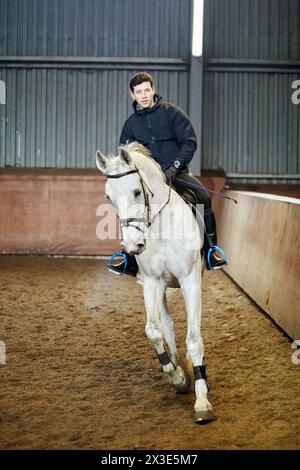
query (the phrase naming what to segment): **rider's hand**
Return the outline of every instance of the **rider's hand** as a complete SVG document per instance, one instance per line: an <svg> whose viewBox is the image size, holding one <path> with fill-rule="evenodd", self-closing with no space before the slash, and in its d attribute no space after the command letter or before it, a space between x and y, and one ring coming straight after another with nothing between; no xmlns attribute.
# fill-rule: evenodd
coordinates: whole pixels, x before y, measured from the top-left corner
<svg viewBox="0 0 300 470"><path fill-rule="evenodd" d="M173 164L165 171L165 175L167 183L172 182L172 179L175 178L178 172L178 170Z"/></svg>

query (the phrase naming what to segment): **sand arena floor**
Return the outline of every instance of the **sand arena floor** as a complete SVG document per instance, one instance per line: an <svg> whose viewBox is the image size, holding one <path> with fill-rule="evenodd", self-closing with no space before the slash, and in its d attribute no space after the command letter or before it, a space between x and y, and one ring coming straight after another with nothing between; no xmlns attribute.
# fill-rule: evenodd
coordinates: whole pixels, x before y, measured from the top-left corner
<svg viewBox="0 0 300 470"><path fill-rule="evenodd" d="M107 273L104 261L93 259L76 259L16 256L0 256L0 340L6 343L6 363L0 365L0 449L300 449L300 366L292 363L291 340L241 292L237 286L222 272L206 273L204 280L204 305L202 327L206 350L206 363L211 390L209 397L214 407L217 420L202 427L192 422L194 394L178 395L162 374L155 355L144 333L145 313L141 286L129 277L120 278ZM185 312L182 298L179 291L170 302L170 309L176 321L180 355L185 356Z"/></svg>

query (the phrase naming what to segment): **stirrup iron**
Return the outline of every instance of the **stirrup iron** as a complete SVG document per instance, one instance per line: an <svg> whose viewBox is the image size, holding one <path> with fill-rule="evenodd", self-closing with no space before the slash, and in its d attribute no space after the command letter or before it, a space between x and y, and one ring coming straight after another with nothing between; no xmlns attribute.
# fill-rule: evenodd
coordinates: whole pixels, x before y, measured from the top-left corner
<svg viewBox="0 0 300 470"><path fill-rule="evenodd" d="M111 256L108 262L108 270L118 275L124 275L126 270L128 261L127 258L126 254L122 251L117 251ZM124 260L124 267L123 272L117 273L119 272L113 271L110 268L112 265L113 267L112 263L115 258L119 256L122 256Z"/></svg>

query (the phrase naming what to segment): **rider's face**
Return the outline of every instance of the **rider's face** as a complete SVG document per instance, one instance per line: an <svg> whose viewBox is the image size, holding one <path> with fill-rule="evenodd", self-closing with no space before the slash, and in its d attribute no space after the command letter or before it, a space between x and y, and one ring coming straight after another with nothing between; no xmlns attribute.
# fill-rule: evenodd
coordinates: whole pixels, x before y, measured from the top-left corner
<svg viewBox="0 0 300 470"><path fill-rule="evenodd" d="M144 82L134 87L134 91L131 94L132 99L136 101L141 108L145 108L152 107L154 103L154 96L155 92L154 87L152 88L150 82Z"/></svg>

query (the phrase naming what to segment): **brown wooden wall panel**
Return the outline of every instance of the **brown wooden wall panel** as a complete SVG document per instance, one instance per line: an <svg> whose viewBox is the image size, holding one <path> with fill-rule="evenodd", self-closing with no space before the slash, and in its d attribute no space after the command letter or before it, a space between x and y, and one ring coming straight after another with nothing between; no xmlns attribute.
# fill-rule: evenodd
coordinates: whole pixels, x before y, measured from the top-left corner
<svg viewBox="0 0 300 470"><path fill-rule="evenodd" d="M224 193L238 200L238 206L227 200L222 200L221 216L219 220L220 231L219 236L219 243L228 254L229 264L226 271L255 302L266 312L294 339L300 339L300 199L248 192L226 191Z"/></svg>
<svg viewBox="0 0 300 470"><path fill-rule="evenodd" d="M99 204L107 202L103 193L105 178L99 174L64 174L34 172L25 174L0 174L0 253L37 253L60 254L82 254L86 255L109 254L118 247L118 240L99 240L96 235L96 228L100 218L95 214Z"/></svg>

